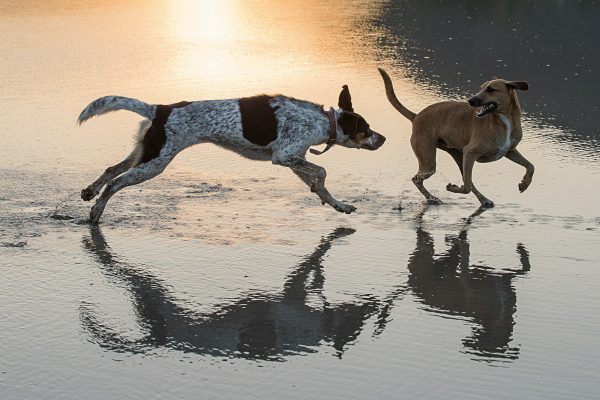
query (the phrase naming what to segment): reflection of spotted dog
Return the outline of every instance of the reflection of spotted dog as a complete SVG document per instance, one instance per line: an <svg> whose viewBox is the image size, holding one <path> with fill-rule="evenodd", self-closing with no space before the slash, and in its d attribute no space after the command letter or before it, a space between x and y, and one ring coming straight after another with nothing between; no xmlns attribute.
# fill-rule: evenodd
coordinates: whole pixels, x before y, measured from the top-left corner
<svg viewBox="0 0 600 400"><path fill-rule="evenodd" d="M90 213L91 223L97 224L109 198L122 188L140 183L159 175L178 153L191 145L207 142L221 146L253 160L271 160L273 164L287 166L306 183L321 200L341 212L350 213L356 209L352 206L338 201L324 187L326 171L321 167L305 160L305 152L312 146L327 143L326 151L334 144L352 148L378 149L384 142L386 138L371 129L365 119L354 112L348 87L344 86L339 99L339 109L325 112L321 105L280 95L272 96L264 95L238 99L185 102L169 105L151 105L135 99L117 96L108 96L95 100L84 109L79 117L81 123L94 116L121 109L132 111L148 119L140 128L139 142L131 154L118 164L110 167L94 182L81 192L82 199L88 201L94 198L105 184L105 189L97 200Z"/></svg>
<svg viewBox="0 0 600 400"><path fill-rule="evenodd" d="M136 337L122 334L105 321L102 315L85 302L80 309L80 317L83 328L89 335L90 340L111 351L136 353L153 353L155 348L162 348L215 356L277 361L283 361L286 356L315 352L320 345L332 346L339 358L366 328L365 322L376 312L378 304L374 296L362 295L341 303L332 303L326 298L324 290L325 276L322 264L327 253L337 240L354 233L354 229L338 228L328 235L323 237L312 253L308 254L287 276L281 293L251 293L202 313L194 307L185 307L177 296L170 292L164 282L148 273L143 266L132 264L115 254L107 243L99 227L91 226L91 236L83 240L85 250L92 255L100 267L102 272L120 287L126 288L130 294L129 298L135 310L135 320L143 335Z"/></svg>

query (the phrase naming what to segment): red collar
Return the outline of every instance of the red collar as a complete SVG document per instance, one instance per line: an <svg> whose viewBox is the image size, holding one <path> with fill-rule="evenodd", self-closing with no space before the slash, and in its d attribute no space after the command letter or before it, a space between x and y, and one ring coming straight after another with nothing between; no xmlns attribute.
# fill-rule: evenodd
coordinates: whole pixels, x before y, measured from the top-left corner
<svg viewBox="0 0 600 400"><path fill-rule="evenodd" d="M310 149L311 154L320 155L324 153L330 149L337 141L337 122L335 116L333 107L330 107L329 111L326 113L328 117L329 123L329 138L326 147L323 151L319 151L314 149Z"/></svg>

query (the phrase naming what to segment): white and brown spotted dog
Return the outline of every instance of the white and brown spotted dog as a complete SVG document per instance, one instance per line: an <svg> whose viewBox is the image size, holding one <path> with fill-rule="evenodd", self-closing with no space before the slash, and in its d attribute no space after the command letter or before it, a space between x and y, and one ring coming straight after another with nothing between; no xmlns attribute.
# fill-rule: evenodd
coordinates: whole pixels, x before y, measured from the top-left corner
<svg viewBox="0 0 600 400"><path fill-rule="evenodd" d="M88 201L94 198L106 184L105 188L90 211L91 224L97 224L109 199L118 191L128 186L138 184L159 175L180 151L195 144L209 142L230 150L252 160L271 160L273 164L289 167L318 195L323 204L327 203L339 212L352 213L356 208L336 200L324 186L326 172L324 168L306 161L305 154L311 146L327 143L327 151L334 143L349 148L360 148L375 150L384 143L385 137L370 129L369 125L363 117L353 111L349 89L345 84L339 98L338 110L331 109L326 113L321 105L280 95L271 96L265 95L237 99L185 102L169 105L151 105L135 99L118 96L107 96L95 100L84 109L77 120L81 123L94 116L121 109L132 111L148 119L141 125L138 143L132 152L121 162L108 168L100 177L81 192L82 199ZM321 153L311 149L316 155Z"/></svg>
<svg viewBox="0 0 600 400"><path fill-rule="evenodd" d="M450 192L466 194L472 191L484 207L493 207L493 203L476 189L472 181L472 169L476 161L484 163L498 160L504 157L526 168L526 173L517 188L522 192L530 185L534 171L534 166L520 154L516 148L522 138L521 117L521 110L516 90L528 90L527 82L496 79L484 83L479 93L466 102L448 101L437 103L429 106L417 114L404 107L396 97L389 75L381 67L379 70L383 78L388 100L401 114L412 122L411 145L419 163L418 173L411 179L430 204L441 204L440 200L434 196L424 187L423 182L436 172L436 149L443 150L450 154L458 165L463 177L463 186L448 184L446 188Z"/></svg>

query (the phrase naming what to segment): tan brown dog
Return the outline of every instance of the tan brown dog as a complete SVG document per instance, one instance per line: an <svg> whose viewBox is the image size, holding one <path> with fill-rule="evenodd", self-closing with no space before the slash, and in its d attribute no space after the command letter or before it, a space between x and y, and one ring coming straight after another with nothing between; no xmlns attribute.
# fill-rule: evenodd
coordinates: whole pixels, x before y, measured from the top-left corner
<svg viewBox="0 0 600 400"><path fill-rule="evenodd" d="M504 157L526 168L526 173L518 186L521 193L530 185L535 167L515 149L522 137L521 119L521 109L515 90L528 90L528 84L523 81L508 81L501 79L495 79L484 83L479 93L466 102L448 101L433 104L416 114L404 107L396 97L390 77L383 69L379 68L384 81L388 100L401 114L412 122L411 145L419 163L419 172L411 179L430 204L441 204L440 200L431 194L423 185L423 181L433 175L436 169L436 149L444 150L451 155L458 165L463 177L463 186L448 184L446 188L450 192L467 194L472 191L484 207L493 207L494 204L476 189L472 181L472 170L475 162L492 162ZM472 107L479 107L476 112Z"/></svg>

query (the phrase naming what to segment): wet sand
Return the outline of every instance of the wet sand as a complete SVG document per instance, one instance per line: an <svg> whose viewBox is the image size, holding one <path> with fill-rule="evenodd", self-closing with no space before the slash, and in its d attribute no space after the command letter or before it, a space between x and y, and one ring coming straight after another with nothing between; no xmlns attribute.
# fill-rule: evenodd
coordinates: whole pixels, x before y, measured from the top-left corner
<svg viewBox="0 0 600 400"><path fill-rule="evenodd" d="M435 22L448 12L427 1L415 7L381 2L345 7L332 14L328 5L309 1L295 7L271 1L239 2L141 2L72 3L56 0L41 6L9 1L0 6L0 28L5 56L0 60L2 103L0 142L0 332L0 395L1 399L74 398L382 398L476 398L501 396L516 399L594 398L599 391L597 317L600 302L598 185L600 174L597 126L576 114L555 119L557 106L566 107L572 94L565 86L563 100L539 102L540 98L556 97L539 62L547 53L500 67L462 68L437 43L410 23L416 15ZM129 152L140 118L124 111L103 116L78 127L75 120L82 108L96 97L114 93L157 103L278 93L335 106L341 85L349 84L355 109L389 140L376 152L335 148L324 155L307 157L328 169L327 186L333 196L357 206L357 213L345 216L323 205L291 172L268 163L253 162L211 145L195 146L181 153L160 177L118 193L109 203L97 229L87 223L90 204L79 199L79 191ZM392 74L397 94L413 112L441 99L462 98L476 91L483 76L494 74L530 81L530 91L519 94L524 113L524 139L519 148L537 168L532 185L523 195L517 190L524 169L506 160L475 167L474 180L497 207L480 211L475 197L447 193L446 183L459 181L459 172L449 156L438 154L438 172L426 184L445 204L428 207L410 180L418 167L409 145L410 125L387 103L377 66ZM494 14L500 31L538 20L518 7ZM578 73L577 91L581 97L590 75L565 63L562 75ZM453 49L466 60L479 49L469 40ZM563 13L573 18L590 12L586 7L563 4ZM454 66L450 73L414 49L430 49L429 55ZM456 20L479 15L462 3ZM598 61L588 59L580 64L595 72ZM500 34L490 46L502 46L506 38ZM457 72L475 75L467 83ZM513 34L530 35L533 26Z"/></svg>

